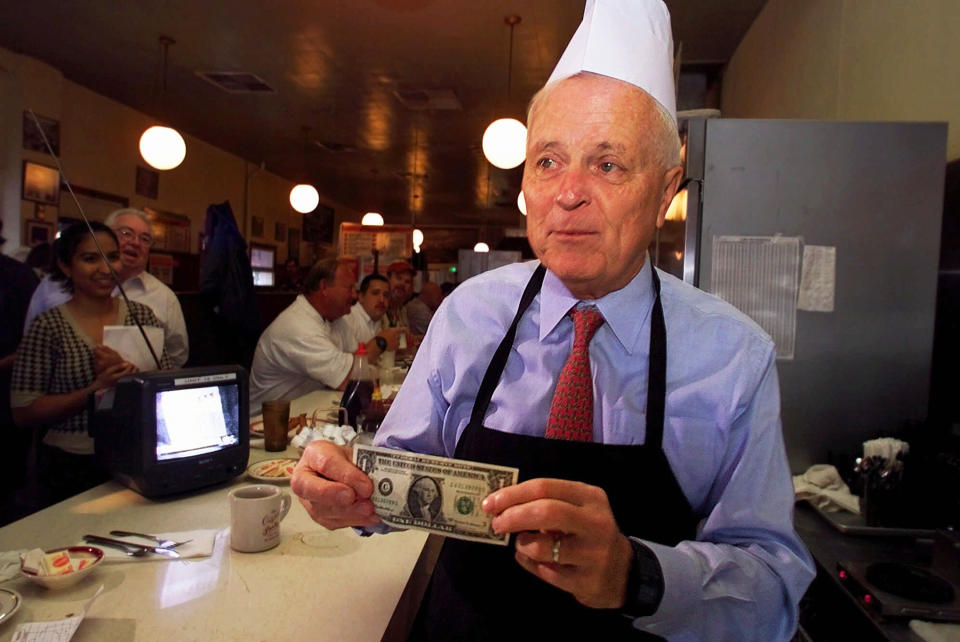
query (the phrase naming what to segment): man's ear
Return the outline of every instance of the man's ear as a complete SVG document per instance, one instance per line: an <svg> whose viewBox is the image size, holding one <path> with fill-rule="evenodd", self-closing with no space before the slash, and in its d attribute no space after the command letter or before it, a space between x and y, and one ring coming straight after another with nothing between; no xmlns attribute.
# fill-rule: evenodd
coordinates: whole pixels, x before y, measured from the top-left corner
<svg viewBox="0 0 960 642"><path fill-rule="evenodd" d="M657 228L661 228L665 221L665 216L671 204L683 177L683 168L679 166L675 166L664 173L664 184L656 224Z"/></svg>

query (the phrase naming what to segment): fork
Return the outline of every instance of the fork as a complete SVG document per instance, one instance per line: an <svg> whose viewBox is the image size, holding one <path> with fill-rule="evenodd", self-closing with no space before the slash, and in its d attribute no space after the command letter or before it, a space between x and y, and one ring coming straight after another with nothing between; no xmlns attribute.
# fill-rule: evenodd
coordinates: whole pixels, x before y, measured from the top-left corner
<svg viewBox="0 0 960 642"><path fill-rule="evenodd" d="M128 556L133 557L142 557L147 555L150 551L144 547L139 547L135 544L126 545L118 542L116 543L108 541L99 540L95 542L100 545L115 548L120 550Z"/></svg>
<svg viewBox="0 0 960 642"><path fill-rule="evenodd" d="M111 530L109 534L116 536L133 536L148 539L156 542L159 548L164 548L173 549L181 545L191 542L192 540L186 540L181 542L177 542L149 534L128 531L120 530Z"/></svg>

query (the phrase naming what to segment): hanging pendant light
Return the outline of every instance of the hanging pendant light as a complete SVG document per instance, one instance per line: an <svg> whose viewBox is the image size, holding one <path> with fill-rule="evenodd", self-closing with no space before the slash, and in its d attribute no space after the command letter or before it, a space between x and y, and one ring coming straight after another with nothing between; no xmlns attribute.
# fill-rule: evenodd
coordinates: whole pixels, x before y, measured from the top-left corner
<svg viewBox="0 0 960 642"><path fill-rule="evenodd" d="M158 170L168 170L179 166L185 158L186 152L186 147L184 139L175 129L161 125L155 125L146 129L140 138L139 147L141 155L148 164ZM173 39L167 36L160 36L159 40L162 51L161 100L161 112L163 112L163 104L166 85L168 54L169 45L176 43Z"/></svg>
<svg viewBox="0 0 960 642"><path fill-rule="evenodd" d="M290 203L294 210L300 213L309 213L315 210L319 203L319 195L316 189L312 185L306 184L297 184L291 190L289 197Z"/></svg>
<svg viewBox="0 0 960 642"><path fill-rule="evenodd" d="M473 249L474 252L489 252L490 249L487 243L483 242L477 242Z"/></svg>
<svg viewBox="0 0 960 642"><path fill-rule="evenodd" d="M525 199L523 192L521 191L518 196L517 201L517 205L520 212L525 216L527 215L527 210L526 206Z"/></svg>
<svg viewBox="0 0 960 642"><path fill-rule="evenodd" d="M367 226L384 226L384 220L381 214L376 212L368 212L362 217L361 224Z"/></svg>
<svg viewBox="0 0 960 642"><path fill-rule="evenodd" d="M319 203L319 195L315 187L308 183L299 183L292 188L289 196L289 200L292 208L299 213L305 214L314 211ZM309 134L310 127L303 125L304 143L303 160L304 170L304 174L307 174L307 154Z"/></svg>
<svg viewBox="0 0 960 642"><path fill-rule="evenodd" d="M423 232L419 229L413 229L412 234L412 241L414 252L419 253L424 240L424 236Z"/></svg>
<svg viewBox="0 0 960 642"><path fill-rule="evenodd" d="M501 169L512 169L525 161L526 127L519 121L513 118L500 118L493 121L485 130L482 140L482 148L485 156L490 163ZM505 16L504 21L510 28L510 43L508 63L507 100L509 104L512 77L512 64L514 27L521 22L521 17L517 15Z"/></svg>

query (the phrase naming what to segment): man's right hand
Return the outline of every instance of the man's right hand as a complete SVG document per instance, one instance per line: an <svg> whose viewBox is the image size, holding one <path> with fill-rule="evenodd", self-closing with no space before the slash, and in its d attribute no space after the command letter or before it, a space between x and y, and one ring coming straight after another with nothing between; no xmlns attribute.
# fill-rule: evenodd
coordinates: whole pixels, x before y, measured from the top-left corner
<svg viewBox="0 0 960 642"><path fill-rule="evenodd" d="M346 527L373 526L381 521L379 516L374 513L374 506L370 499L373 492L373 484L369 476L353 465L350 448L323 441L318 441L309 444L295 467L291 481L291 488L314 521L331 530Z"/></svg>

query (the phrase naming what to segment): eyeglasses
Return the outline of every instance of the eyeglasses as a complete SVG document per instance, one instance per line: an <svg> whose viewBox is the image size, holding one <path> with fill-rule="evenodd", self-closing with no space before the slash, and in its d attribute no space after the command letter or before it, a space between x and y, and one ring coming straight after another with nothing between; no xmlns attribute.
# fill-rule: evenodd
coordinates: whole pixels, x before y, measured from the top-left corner
<svg viewBox="0 0 960 642"><path fill-rule="evenodd" d="M116 230L116 232L120 239L129 242L135 240L139 240L139 242L148 247L152 245L153 238L150 234L144 233L138 235L135 231L128 227L122 227Z"/></svg>

